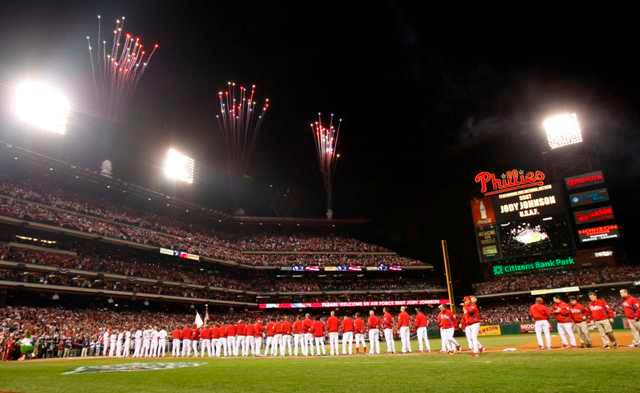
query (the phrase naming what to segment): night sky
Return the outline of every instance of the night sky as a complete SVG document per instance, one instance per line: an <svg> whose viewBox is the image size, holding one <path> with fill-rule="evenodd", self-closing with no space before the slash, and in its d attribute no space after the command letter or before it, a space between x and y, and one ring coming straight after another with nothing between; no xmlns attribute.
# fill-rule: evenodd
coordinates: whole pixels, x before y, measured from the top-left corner
<svg viewBox="0 0 640 393"><path fill-rule="evenodd" d="M565 109L579 113L584 133L611 184L616 213L628 239L638 235L637 191L640 171L639 94L636 24L622 17L624 9L611 16L600 8L590 15L557 9L478 10L466 9L438 10L422 2L306 2L84 1L4 2L0 7L0 81L4 92L23 75L35 75L54 80L71 94L77 113L64 146L57 151L64 158L97 167L97 157L112 158L116 175L162 189L157 174L161 152L172 144L192 154L200 164L198 185L191 191L172 191L218 208L230 209L233 204L225 190L221 168L224 151L214 117L217 91L229 80L256 84L260 92L269 96L273 104L259 140L242 203L248 214L274 215L273 193L284 194L294 202L277 202L280 212L301 216L322 216L324 199L308 123L318 111L336 113L344 119L335 196L336 217L370 217L378 226L382 241L403 252L439 263L438 239L448 238L458 273L477 262L467 198L474 194L473 174L481 169L497 171L520 167L536 169L542 166L540 153L545 149L540 123L546 113ZM160 48L120 124L107 124L96 116L91 103L90 74L85 35L95 35L97 12L103 16L106 29L117 16L127 15L127 30L141 34L146 43L160 42ZM639 252L628 249L632 261Z"/></svg>

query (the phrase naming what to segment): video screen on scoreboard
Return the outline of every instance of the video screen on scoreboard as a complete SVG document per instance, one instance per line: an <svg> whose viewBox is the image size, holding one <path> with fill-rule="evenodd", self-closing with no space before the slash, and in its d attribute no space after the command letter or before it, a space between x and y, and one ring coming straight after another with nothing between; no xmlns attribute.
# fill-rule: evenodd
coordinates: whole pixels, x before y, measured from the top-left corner
<svg viewBox="0 0 640 393"><path fill-rule="evenodd" d="M552 252L559 252L569 250L571 246L571 232L566 219L562 216L548 216L505 222L499 225L500 248L503 258L522 257L540 255Z"/></svg>

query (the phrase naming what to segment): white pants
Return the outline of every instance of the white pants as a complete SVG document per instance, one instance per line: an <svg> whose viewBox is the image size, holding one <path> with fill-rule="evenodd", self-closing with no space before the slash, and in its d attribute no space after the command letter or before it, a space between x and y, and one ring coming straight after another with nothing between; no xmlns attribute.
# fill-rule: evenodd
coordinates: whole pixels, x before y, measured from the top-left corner
<svg viewBox="0 0 640 393"><path fill-rule="evenodd" d="M230 356L237 356L236 347L235 342L236 344L236 336L228 336L226 339L227 351L227 355Z"/></svg>
<svg viewBox="0 0 640 393"><path fill-rule="evenodd" d="M457 348L457 341L453 338L455 329L453 328L440 328L441 344L441 352L455 352Z"/></svg>
<svg viewBox="0 0 640 393"><path fill-rule="evenodd" d="M253 336L245 336L243 349L242 356L246 357L254 353L255 340Z"/></svg>
<svg viewBox="0 0 640 393"><path fill-rule="evenodd" d="M267 356L271 354L272 352L274 337L272 336L267 336L265 345L264 356Z"/></svg>
<svg viewBox="0 0 640 393"><path fill-rule="evenodd" d="M310 355L314 355L314 339L312 334L307 332L304 336L303 349L303 353L305 356Z"/></svg>
<svg viewBox="0 0 640 393"><path fill-rule="evenodd" d="M366 336L362 333L356 333L355 336L355 346L358 351L361 345L363 349L366 348L365 337Z"/></svg>
<svg viewBox="0 0 640 393"><path fill-rule="evenodd" d="M236 340L234 350L234 355L237 356L242 355L240 354L244 353L245 347L245 336L236 336Z"/></svg>
<svg viewBox="0 0 640 393"><path fill-rule="evenodd" d="M305 353L306 355L306 349L304 345L304 335L302 334L294 334L293 337L293 354L294 356L298 356L299 350L300 348L300 353L304 355Z"/></svg>
<svg viewBox="0 0 640 393"><path fill-rule="evenodd" d="M226 338L222 337L217 340L216 347L216 357L224 356L228 356L227 353L227 349Z"/></svg>
<svg viewBox="0 0 640 393"><path fill-rule="evenodd" d="M191 340L192 348L195 358L199 356L198 347L198 340Z"/></svg>
<svg viewBox="0 0 640 393"><path fill-rule="evenodd" d="M260 336L256 336L258 337L254 337L254 356L259 356L261 355L261 351L262 337Z"/></svg>
<svg viewBox="0 0 640 393"><path fill-rule="evenodd" d="M278 347L280 344L280 343L282 336L281 334L274 334L272 343L271 352L271 356L277 356L278 352Z"/></svg>
<svg viewBox="0 0 640 393"><path fill-rule="evenodd" d="M192 347L191 346L191 340L189 339L183 339L182 342L182 355L183 357L190 356L191 354Z"/></svg>
<svg viewBox="0 0 640 393"><path fill-rule="evenodd" d="M402 346L401 351L403 353L412 352L411 348L410 335L410 330L409 326L402 326L399 330L400 337Z"/></svg>
<svg viewBox="0 0 640 393"><path fill-rule="evenodd" d="M281 336L280 345L280 355L285 357L285 353L288 349L288 355L291 356L292 354L292 336L287 334L285 334Z"/></svg>
<svg viewBox="0 0 640 393"><path fill-rule="evenodd" d="M384 332L384 336L385 340L387 353L395 353L395 344L393 336L393 332L392 329L387 328L382 332Z"/></svg>
<svg viewBox="0 0 640 393"><path fill-rule="evenodd" d="M115 355L115 342L110 342L109 347L108 356L110 357L114 357Z"/></svg>
<svg viewBox="0 0 640 393"><path fill-rule="evenodd" d="M427 352L431 351L430 345L428 337L427 327L420 327L416 330L418 345L418 349L421 353L425 348Z"/></svg>
<svg viewBox="0 0 640 393"><path fill-rule="evenodd" d="M348 353L349 355L353 354L353 332L344 332L342 338L342 354L345 355Z"/></svg>
<svg viewBox="0 0 640 393"><path fill-rule="evenodd" d="M160 339L158 343L158 356L163 357L165 356L166 347L167 341L166 343L166 339Z"/></svg>
<svg viewBox="0 0 640 393"><path fill-rule="evenodd" d="M212 357L212 353L211 340L209 339L201 339L200 344L201 351L200 354L201 357L204 357L206 352L208 357Z"/></svg>
<svg viewBox="0 0 640 393"><path fill-rule="evenodd" d="M379 330L377 329L371 329L368 331L369 345L369 354L380 354L379 332Z"/></svg>
<svg viewBox="0 0 640 393"><path fill-rule="evenodd" d="M149 357L150 353L150 344L151 344L150 340L144 340L143 338L142 352L142 356L147 357Z"/></svg>
<svg viewBox="0 0 640 393"><path fill-rule="evenodd" d="M176 339L173 339L172 342L172 356L174 357L178 357L181 355L180 350L180 340Z"/></svg>
<svg viewBox="0 0 640 393"><path fill-rule="evenodd" d="M153 357L157 357L158 355L158 340L156 339L157 340L152 340L150 350L150 356Z"/></svg>
<svg viewBox="0 0 640 393"><path fill-rule="evenodd" d="M465 329L465 334L469 342L469 349L474 353L479 353L480 345L478 340L478 336L480 327L480 322L469 325Z"/></svg>
<svg viewBox="0 0 640 393"><path fill-rule="evenodd" d="M116 357L121 357L122 355L122 342L118 341L116 344Z"/></svg>
<svg viewBox="0 0 640 393"><path fill-rule="evenodd" d="M103 347L102 356L107 356L108 352L109 341L108 340L104 340L106 341L103 341Z"/></svg>
<svg viewBox="0 0 640 393"><path fill-rule="evenodd" d="M326 350L324 341L324 337L315 337L314 342L315 340L316 351L316 355L320 356L322 353L322 355L326 355Z"/></svg>
<svg viewBox="0 0 640 393"><path fill-rule="evenodd" d="M131 342L130 340L125 340L123 348L122 355L124 357L128 357L130 356L130 352Z"/></svg>
<svg viewBox="0 0 640 393"><path fill-rule="evenodd" d="M140 339L136 339L135 341L134 348L134 357L141 357L142 355L142 342Z"/></svg>
<svg viewBox="0 0 640 393"><path fill-rule="evenodd" d="M544 332L546 347L547 349L551 349L550 323L546 320L539 320L534 323L537 342L539 347L544 347L543 342L542 335Z"/></svg>
<svg viewBox="0 0 640 393"><path fill-rule="evenodd" d="M575 337L573 331L573 322L566 323L557 323L557 329L559 334L563 345L565 346L570 345L573 347L577 346ZM568 336L568 341L567 339Z"/></svg>
<svg viewBox="0 0 640 393"><path fill-rule="evenodd" d="M330 355L332 356L339 355L339 336L338 332L330 332L329 335L330 351Z"/></svg>

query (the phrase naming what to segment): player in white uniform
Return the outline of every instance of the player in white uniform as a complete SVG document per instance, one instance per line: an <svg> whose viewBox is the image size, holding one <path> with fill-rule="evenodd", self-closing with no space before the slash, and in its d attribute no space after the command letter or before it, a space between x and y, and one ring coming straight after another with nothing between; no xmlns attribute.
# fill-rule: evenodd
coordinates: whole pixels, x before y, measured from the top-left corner
<svg viewBox="0 0 640 393"><path fill-rule="evenodd" d="M130 331L126 331L124 335L124 344L123 348L122 357L126 357L125 358L130 356L131 342L131 333Z"/></svg>
<svg viewBox="0 0 640 393"><path fill-rule="evenodd" d="M157 355L164 358L166 349L168 332L163 328L158 332L158 351Z"/></svg>
<svg viewBox="0 0 640 393"><path fill-rule="evenodd" d="M145 329L143 332L142 340L143 338L142 347L142 357L149 357L150 353L150 349L151 339L152 330L150 329Z"/></svg>
<svg viewBox="0 0 640 393"><path fill-rule="evenodd" d="M159 332L156 327L155 327L151 329L151 337L150 352L150 356L153 357L157 357L158 355L158 348Z"/></svg>
<svg viewBox="0 0 640 393"><path fill-rule="evenodd" d="M143 333L141 329L137 329L134 336L134 353L133 357L137 358L142 356L142 341Z"/></svg>
<svg viewBox="0 0 640 393"><path fill-rule="evenodd" d="M118 357L122 357L123 348L123 344L124 334L122 331L119 331L117 335L116 348L116 352L115 356Z"/></svg>
<svg viewBox="0 0 640 393"><path fill-rule="evenodd" d="M109 347L108 356L110 357L114 357L115 355L116 343L117 339L117 335L116 331L112 331L112 332L109 337Z"/></svg>
<svg viewBox="0 0 640 393"><path fill-rule="evenodd" d="M103 334L103 345L102 356L107 356L109 344L110 333L109 329L105 329L104 333Z"/></svg>

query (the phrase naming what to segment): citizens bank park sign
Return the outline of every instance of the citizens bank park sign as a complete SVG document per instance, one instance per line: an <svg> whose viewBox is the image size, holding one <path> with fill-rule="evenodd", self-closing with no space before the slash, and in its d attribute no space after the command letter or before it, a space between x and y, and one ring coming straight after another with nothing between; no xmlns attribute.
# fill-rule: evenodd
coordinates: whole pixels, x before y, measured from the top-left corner
<svg viewBox="0 0 640 393"><path fill-rule="evenodd" d="M562 206L562 199L555 194L561 187L546 183L546 174L541 170L529 171L511 169L500 175L485 171L480 172L474 177L475 183L480 183L480 191L486 199L490 199L494 209L497 221L502 222L511 221L523 218L556 213Z"/></svg>

